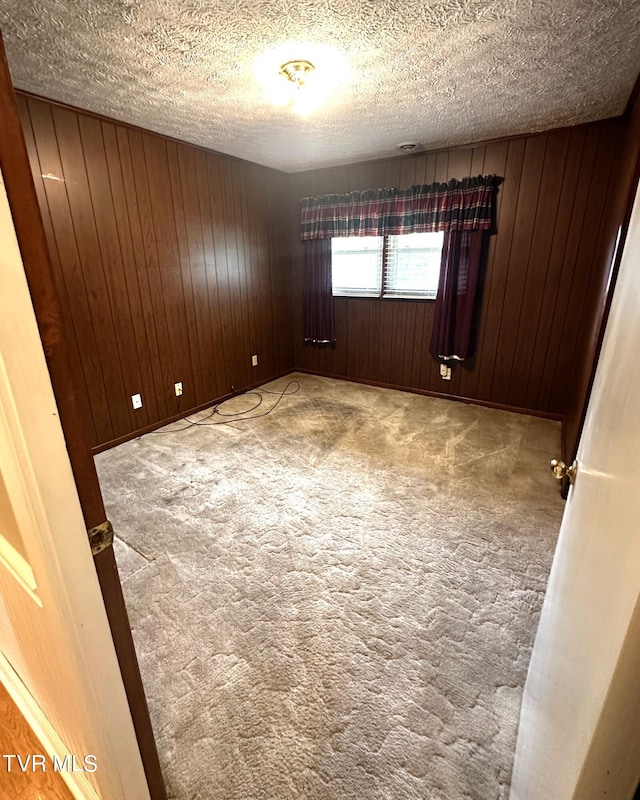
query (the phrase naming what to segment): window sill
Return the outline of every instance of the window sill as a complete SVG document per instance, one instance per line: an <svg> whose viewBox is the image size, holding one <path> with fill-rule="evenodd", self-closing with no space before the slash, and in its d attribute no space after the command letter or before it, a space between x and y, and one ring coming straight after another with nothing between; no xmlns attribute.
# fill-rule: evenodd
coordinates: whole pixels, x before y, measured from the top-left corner
<svg viewBox="0 0 640 800"><path fill-rule="evenodd" d="M338 295L334 294L333 297L337 299L358 300L369 300L389 302L389 301L410 302L424 303L423 302L431 303L435 302L436 297L399 297L393 296L381 297L377 295Z"/></svg>

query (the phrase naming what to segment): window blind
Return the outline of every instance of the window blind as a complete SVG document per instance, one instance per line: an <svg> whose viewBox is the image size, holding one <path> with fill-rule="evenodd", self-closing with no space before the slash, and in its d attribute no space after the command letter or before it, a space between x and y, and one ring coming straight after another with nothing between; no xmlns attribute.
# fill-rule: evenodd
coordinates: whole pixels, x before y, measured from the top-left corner
<svg viewBox="0 0 640 800"><path fill-rule="evenodd" d="M384 276L382 295L389 298L435 298L437 294L444 233L420 233L388 236L385 253Z"/></svg>
<svg viewBox="0 0 640 800"><path fill-rule="evenodd" d="M333 294L340 296L362 296L379 297L381 293L382 282L383 248L384 241L383 237L345 237L332 239L332 274Z"/></svg>

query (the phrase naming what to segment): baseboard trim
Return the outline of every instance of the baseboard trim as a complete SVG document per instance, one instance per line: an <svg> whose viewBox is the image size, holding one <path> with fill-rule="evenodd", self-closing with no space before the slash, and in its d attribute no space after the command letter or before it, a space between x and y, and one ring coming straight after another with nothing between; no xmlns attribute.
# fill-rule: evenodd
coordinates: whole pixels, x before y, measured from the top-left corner
<svg viewBox="0 0 640 800"><path fill-rule="evenodd" d="M0 680L18 709L38 739L47 755L52 759L54 754L61 759L72 755L4 654L0 652ZM69 789L75 800L102 800L84 773L62 772L58 773Z"/></svg>
<svg viewBox="0 0 640 800"><path fill-rule="evenodd" d="M243 388L212 399L200 405L183 410L176 414L156 422L93 447L91 453L95 455L131 440L142 436L191 415L207 409L216 404L221 403L233 397L287 375L296 370L290 368L269 377L264 378Z"/></svg>
<svg viewBox="0 0 640 800"><path fill-rule="evenodd" d="M508 405L472 398L436 392L428 390L358 378L344 376L307 369L299 367L292 371L354 383L397 390L440 399L445 399L500 410L563 422L563 415L545 411Z"/></svg>

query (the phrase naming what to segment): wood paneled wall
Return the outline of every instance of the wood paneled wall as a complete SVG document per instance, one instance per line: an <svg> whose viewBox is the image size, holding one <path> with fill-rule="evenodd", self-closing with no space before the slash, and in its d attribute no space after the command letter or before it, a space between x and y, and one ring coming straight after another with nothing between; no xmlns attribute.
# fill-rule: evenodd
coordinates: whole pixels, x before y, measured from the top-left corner
<svg viewBox="0 0 640 800"><path fill-rule="evenodd" d="M498 197L498 232L491 240L479 321L478 349L475 358L455 367L451 383L440 379L437 363L428 352L433 318L433 302L336 298L337 347L317 349L302 342L301 258L299 244L294 244L294 332L297 366L326 374L463 397L499 405L558 415L565 414L572 393L571 380L579 334L606 282L621 214L619 168L625 126L622 120L611 120L569 129L369 163L297 174L291 177L292 236L297 226L299 197L379 187L401 187L484 173L505 176Z"/></svg>
<svg viewBox="0 0 640 800"><path fill-rule="evenodd" d="M294 365L290 332L289 247L280 203L286 189L285 174L19 94L20 113L62 303L72 345L73 368L78 377L78 389L94 448L124 438L144 429L286 371ZM133 410L131 395L141 393L144 407ZM183 397L175 397L174 382L183 382ZM258 354L258 367L251 367L251 355Z"/></svg>
<svg viewBox="0 0 640 800"><path fill-rule="evenodd" d="M297 367L331 375L442 394L558 416L575 411L576 382L581 380L603 301L616 236L629 190L630 120L621 119L472 146L292 175L288 175L19 93L20 112L70 338L80 400L94 447L103 447L237 391ZM452 382L443 381L429 349L434 302L336 298L337 347L317 349L302 342L302 289L297 200L302 196L446 180L481 173L505 176L498 195L498 235L492 236L482 296L476 357L455 367ZM130 397L140 392L144 407L134 411ZM173 386L182 380L184 395L176 399ZM259 367L251 367L251 354L258 354Z"/></svg>
<svg viewBox="0 0 640 800"><path fill-rule="evenodd" d="M605 225L607 230L616 231L620 224L620 238L612 276L606 270L596 275L594 283L590 285L590 290L580 328L577 333L577 346L570 386L570 395L563 423L563 458L568 463L574 459L583 422L608 314L611 298L626 237L640 172L640 81L639 77L624 116L624 134L621 147L617 156L613 186L606 210L609 220ZM611 285L607 292L610 277Z"/></svg>

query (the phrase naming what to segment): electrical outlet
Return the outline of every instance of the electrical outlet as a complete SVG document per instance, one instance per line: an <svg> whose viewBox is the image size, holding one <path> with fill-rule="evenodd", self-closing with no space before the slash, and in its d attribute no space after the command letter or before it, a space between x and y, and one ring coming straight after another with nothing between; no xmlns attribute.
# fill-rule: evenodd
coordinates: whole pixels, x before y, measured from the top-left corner
<svg viewBox="0 0 640 800"><path fill-rule="evenodd" d="M182 396L183 392L183 386L182 382L176 382L174 385L175 394L177 397Z"/></svg>
<svg viewBox="0 0 640 800"><path fill-rule="evenodd" d="M256 355L252 355L252 366L255 367L258 365L258 356Z"/></svg>
<svg viewBox="0 0 640 800"><path fill-rule="evenodd" d="M441 363L439 368L440 372L440 375L443 380L451 380L452 370L451 366L450 366L445 363Z"/></svg>
<svg viewBox="0 0 640 800"><path fill-rule="evenodd" d="M143 405L142 401L141 394L135 394L131 396L132 405L133 409L140 409Z"/></svg>

